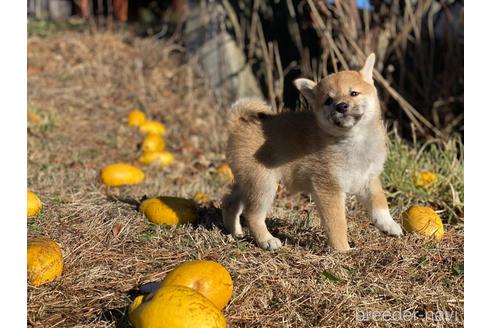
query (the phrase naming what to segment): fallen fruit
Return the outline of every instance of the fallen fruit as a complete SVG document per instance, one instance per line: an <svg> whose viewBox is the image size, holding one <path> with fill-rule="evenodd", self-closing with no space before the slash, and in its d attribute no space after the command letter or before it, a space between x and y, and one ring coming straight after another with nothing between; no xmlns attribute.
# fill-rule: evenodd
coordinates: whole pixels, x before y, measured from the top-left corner
<svg viewBox="0 0 492 328"><path fill-rule="evenodd" d="M151 294L143 299L136 298L137 304L132 304L129 309L129 318L134 327L140 328L225 328L227 324L225 319L221 312L206 298L199 293L189 288L181 286L160 287L154 294Z"/></svg>
<svg viewBox="0 0 492 328"><path fill-rule="evenodd" d="M63 259L61 250L55 241L46 238L40 237L38 238L34 238L28 241L27 252L27 271L29 280L32 285L37 286L50 282L61 275L63 267Z"/></svg>
<svg viewBox="0 0 492 328"><path fill-rule="evenodd" d="M183 263L167 274L160 287L173 286L184 286L194 289L208 299L221 311L229 301L232 295L233 287L233 281L227 269L217 262L206 260L196 260Z"/></svg>
<svg viewBox="0 0 492 328"><path fill-rule="evenodd" d="M145 176L143 172L139 169L129 164L121 163L116 163L107 166L101 170L101 179L104 184L111 186L134 185L139 183L143 180Z"/></svg>
<svg viewBox="0 0 492 328"><path fill-rule="evenodd" d="M128 126L135 127L137 127L141 125L146 121L146 117L144 113L138 110L132 110L128 115Z"/></svg>
<svg viewBox="0 0 492 328"><path fill-rule="evenodd" d="M138 160L141 164L147 165L152 164L157 164L161 166L166 166L172 164L175 160L174 156L170 152L164 151L166 152L155 152L145 153L140 156Z"/></svg>
<svg viewBox="0 0 492 328"><path fill-rule="evenodd" d="M140 212L144 213L148 220L156 224L163 224L172 225L190 223L194 222L198 219L198 215L195 202L192 200L182 198L162 196L162 197L146 199L141 204L139 208Z"/></svg>
<svg viewBox="0 0 492 328"><path fill-rule="evenodd" d="M419 172L415 174L415 177L414 182L417 187L426 187L430 186L433 182L435 182L437 178L435 174L431 172L427 171L422 171L424 172Z"/></svg>
<svg viewBox="0 0 492 328"><path fill-rule="evenodd" d="M206 194L201 192L197 192L193 197L193 199L196 203L200 204L204 204L204 203L208 202L209 198L210 197Z"/></svg>
<svg viewBox="0 0 492 328"><path fill-rule="evenodd" d="M232 181L234 176L230 167L227 163L222 163L222 164L218 166L216 171L219 176L223 179L229 182Z"/></svg>
<svg viewBox="0 0 492 328"><path fill-rule="evenodd" d="M42 209L42 204L40 200L36 194L28 190L27 195L27 217L34 217L39 215Z"/></svg>
<svg viewBox="0 0 492 328"><path fill-rule="evenodd" d="M443 224L439 216L432 208L423 206L413 206L405 212L403 220L403 225L404 229L408 232L417 232L423 235L433 237L439 240L443 237L444 229Z"/></svg>
<svg viewBox="0 0 492 328"><path fill-rule="evenodd" d="M160 135L164 134L166 130L165 127L162 123L154 121L146 121L140 125L139 131L144 134L156 134Z"/></svg>
<svg viewBox="0 0 492 328"><path fill-rule="evenodd" d="M42 124L44 120L40 115L34 112L28 112L28 123L34 126Z"/></svg>
<svg viewBox="0 0 492 328"><path fill-rule="evenodd" d="M156 152L160 152L164 150L165 148L165 142L162 137L158 134L148 134L145 138L142 144L142 149L144 153Z"/></svg>
<svg viewBox="0 0 492 328"><path fill-rule="evenodd" d="M144 300L144 295L138 295L130 305L128 308L128 313L130 313L134 311Z"/></svg>

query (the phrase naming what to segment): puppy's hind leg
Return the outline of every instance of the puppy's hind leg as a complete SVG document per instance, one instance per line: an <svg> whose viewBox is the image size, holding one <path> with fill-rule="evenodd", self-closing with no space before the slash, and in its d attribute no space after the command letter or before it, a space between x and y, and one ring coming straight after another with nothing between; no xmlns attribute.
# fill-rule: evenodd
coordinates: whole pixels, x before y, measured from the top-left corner
<svg viewBox="0 0 492 328"><path fill-rule="evenodd" d="M250 231L259 247L268 250L275 250L281 247L282 245L281 241L270 233L265 223L266 216L268 211L272 205L276 192L276 182L274 178L267 175L263 177L257 177L254 182L247 186L247 194L244 195L244 215L248 224Z"/></svg>
<svg viewBox="0 0 492 328"><path fill-rule="evenodd" d="M226 229L232 236L236 238L240 238L245 237L240 223L240 216L243 210L244 206L241 197L241 190L239 185L235 184L232 188L231 193L224 197L222 204L222 211L223 223Z"/></svg>

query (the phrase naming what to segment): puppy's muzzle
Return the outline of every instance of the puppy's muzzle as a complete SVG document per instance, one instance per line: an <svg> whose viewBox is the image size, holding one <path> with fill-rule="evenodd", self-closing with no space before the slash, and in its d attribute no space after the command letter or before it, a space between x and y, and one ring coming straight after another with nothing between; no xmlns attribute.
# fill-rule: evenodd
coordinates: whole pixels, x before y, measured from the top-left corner
<svg viewBox="0 0 492 328"><path fill-rule="evenodd" d="M343 102L336 104L335 110L339 113L344 114L348 111L349 107L349 105L347 103Z"/></svg>

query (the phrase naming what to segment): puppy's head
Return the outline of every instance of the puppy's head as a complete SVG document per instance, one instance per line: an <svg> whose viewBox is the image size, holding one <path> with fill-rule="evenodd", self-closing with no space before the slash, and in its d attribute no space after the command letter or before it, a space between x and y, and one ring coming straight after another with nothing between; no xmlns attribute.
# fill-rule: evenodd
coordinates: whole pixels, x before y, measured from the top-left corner
<svg viewBox="0 0 492 328"><path fill-rule="evenodd" d="M319 125L327 132L334 135L345 135L353 132L356 128L367 124L380 117L380 112L376 89L374 85L372 74L375 61L375 55L371 54L367 58L364 65L360 71L344 71L332 74L322 79L318 84L308 79L301 78L294 81L295 86L301 92L315 112Z"/></svg>

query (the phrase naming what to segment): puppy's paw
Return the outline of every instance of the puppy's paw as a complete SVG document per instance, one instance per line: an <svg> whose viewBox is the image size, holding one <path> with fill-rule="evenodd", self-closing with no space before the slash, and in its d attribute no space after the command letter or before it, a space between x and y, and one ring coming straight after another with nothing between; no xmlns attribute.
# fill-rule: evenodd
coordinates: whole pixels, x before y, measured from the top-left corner
<svg viewBox="0 0 492 328"><path fill-rule="evenodd" d="M394 221L390 214L388 210L376 210L373 214L374 223L378 229L390 235L397 236L402 236L403 232L401 227L398 223Z"/></svg>
<svg viewBox="0 0 492 328"><path fill-rule="evenodd" d="M282 243L278 238L272 237L271 238L264 241L259 241L257 242L259 247L260 247L263 249L272 251L278 249L282 246Z"/></svg>
<svg viewBox="0 0 492 328"><path fill-rule="evenodd" d="M351 248L348 243L349 242L343 241L341 242L335 243L331 242L330 245L334 250L335 252L340 253L345 253L354 250L354 248Z"/></svg>
<svg viewBox="0 0 492 328"><path fill-rule="evenodd" d="M336 253L347 253L351 252L355 250L355 248L350 248L350 247L348 248L340 249L336 249L335 247L334 252Z"/></svg>
<svg viewBox="0 0 492 328"><path fill-rule="evenodd" d="M232 232L231 234L234 238L239 239L241 239L245 237L245 233L244 235L243 231L235 231L237 232Z"/></svg>
<svg viewBox="0 0 492 328"><path fill-rule="evenodd" d="M381 223L376 223L376 225L379 229L380 230L390 235L395 236L402 236L403 232L401 226L393 220L389 221L385 221Z"/></svg>
<svg viewBox="0 0 492 328"><path fill-rule="evenodd" d="M230 233L234 238L239 239L243 238L245 236L242 228L240 224L234 222L230 223L226 221L224 221L224 226L226 231Z"/></svg>

